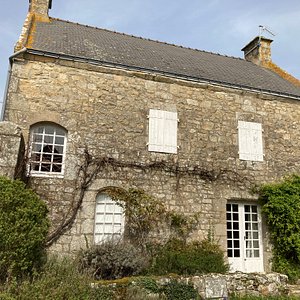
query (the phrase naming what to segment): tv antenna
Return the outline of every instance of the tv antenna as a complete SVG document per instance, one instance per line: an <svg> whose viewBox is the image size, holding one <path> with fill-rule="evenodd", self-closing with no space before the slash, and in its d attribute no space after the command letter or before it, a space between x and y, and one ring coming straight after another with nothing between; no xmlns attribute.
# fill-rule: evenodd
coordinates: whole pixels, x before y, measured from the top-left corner
<svg viewBox="0 0 300 300"><path fill-rule="evenodd" d="M260 25L259 26L259 38L261 39L263 33L266 32L273 36L277 35L276 34L275 32L266 26Z"/></svg>

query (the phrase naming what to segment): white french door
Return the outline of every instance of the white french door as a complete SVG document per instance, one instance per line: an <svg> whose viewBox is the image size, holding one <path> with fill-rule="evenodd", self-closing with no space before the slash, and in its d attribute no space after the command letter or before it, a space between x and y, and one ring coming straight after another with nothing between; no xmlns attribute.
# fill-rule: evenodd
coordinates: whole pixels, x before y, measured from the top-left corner
<svg viewBox="0 0 300 300"><path fill-rule="evenodd" d="M258 205L252 204L228 203L226 207L227 209L227 253L231 272L238 271L249 273L254 272L264 272L263 261L263 254L262 241L261 226L260 209Z"/></svg>

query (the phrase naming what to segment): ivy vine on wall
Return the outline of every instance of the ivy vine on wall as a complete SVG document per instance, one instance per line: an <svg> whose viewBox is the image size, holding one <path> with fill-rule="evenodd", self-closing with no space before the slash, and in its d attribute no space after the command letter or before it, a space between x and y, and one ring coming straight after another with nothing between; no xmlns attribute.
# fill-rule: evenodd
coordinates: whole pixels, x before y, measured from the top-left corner
<svg viewBox="0 0 300 300"><path fill-rule="evenodd" d="M262 185L264 186L258 188L259 199L262 204L262 211L266 216L270 234L273 245L273 269L278 272L287 274L292 281L300 277L300 175L293 175L285 178L282 182Z"/></svg>

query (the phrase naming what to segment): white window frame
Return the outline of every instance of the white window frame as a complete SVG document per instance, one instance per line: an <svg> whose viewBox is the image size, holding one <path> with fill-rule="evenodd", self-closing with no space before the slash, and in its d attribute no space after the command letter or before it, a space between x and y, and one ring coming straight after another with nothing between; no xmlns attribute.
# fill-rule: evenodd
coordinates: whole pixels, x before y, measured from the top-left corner
<svg viewBox="0 0 300 300"><path fill-rule="evenodd" d="M112 240L114 238L122 238L124 232L125 224L125 220L124 211L121 205L117 204L116 202L112 200L110 196L104 192L97 195L96 201L95 214L94 229L94 243L97 244L108 240Z"/></svg>
<svg viewBox="0 0 300 300"><path fill-rule="evenodd" d="M238 130L239 152L239 159L241 160L254 161L258 161L262 162L264 160L262 132L263 132L261 123L250 122L242 121L238 121Z"/></svg>
<svg viewBox="0 0 300 300"><path fill-rule="evenodd" d="M150 109L149 112L149 134L148 151L153 152L170 153L177 154L177 134L178 120L178 116L177 112L171 112L162 110Z"/></svg>
<svg viewBox="0 0 300 300"><path fill-rule="evenodd" d="M262 227L261 214L261 210L259 205L255 203L249 203L229 202L226 209L227 233L227 254L230 265L230 271L233 272L239 271L248 273L257 272L264 272L263 255Z"/></svg>
<svg viewBox="0 0 300 300"><path fill-rule="evenodd" d="M51 123L43 122L31 126L30 131L29 154L29 158L27 167L29 176L48 177L63 177L64 173L65 165L66 148L67 140L67 131L62 127L55 123ZM50 127L53 131L53 133L46 132L46 128ZM44 149L49 146L50 151L46 152ZM58 172L56 169L56 172L54 168L58 168ZM49 170L45 170L45 169L49 167Z"/></svg>

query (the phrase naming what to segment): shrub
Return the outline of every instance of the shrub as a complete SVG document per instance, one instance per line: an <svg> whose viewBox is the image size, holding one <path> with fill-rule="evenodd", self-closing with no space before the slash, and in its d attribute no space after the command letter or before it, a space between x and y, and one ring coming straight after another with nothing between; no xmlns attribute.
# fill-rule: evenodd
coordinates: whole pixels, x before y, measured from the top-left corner
<svg viewBox="0 0 300 300"><path fill-rule="evenodd" d="M40 273L34 276L29 280L25 280L17 282L11 282L2 287L3 291L0 295L0 299L7 300L13 299L18 300L39 300L50 299L61 300L70 299L103 300L109 300L113 299L113 294L107 287L92 288L90 278L79 273L77 265L75 262L68 259L60 259L51 257L42 269Z"/></svg>
<svg viewBox="0 0 300 300"><path fill-rule="evenodd" d="M300 263L300 190L300 176L296 175L293 175L278 183L264 185L258 189L259 197L260 200L263 205L262 210L266 216L269 227L271 239L273 244L273 269L275 271L287 274L291 280L295 280L299 277L300 273L299 267Z"/></svg>
<svg viewBox="0 0 300 300"><path fill-rule="evenodd" d="M228 265L225 264L223 253L218 245L207 240L203 240L202 242L193 242L188 244L181 240L174 240L174 239L164 245L157 253L153 260L151 268L149 270L149 274L162 275L170 273L174 273L182 275L189 275L209 273L224 273L228 271Z"/></svg>
<svg viewBox="0 0 300 300"><path fill-rule="evenodd" d="M4 177L0 177L0 280L4 280L8 277L19 277L25 274L31 273L34 268L40 266L42 262L45 238L48 231L49 225L47 217L47 209L45 203L31 190L26 188L24 183L18 180L14 181L8 179Z"/></svg>
<svg viewBox="0 0 300 300"><path fill-rule="evenodd" d="M94 246L81 253L79 259L82 271L86 271L96 279L105 279L107 280L120 278L139 274L147 265L147 258L130 243L117 240L110 240Z"/></svg>
<svg viewBox="0 0 300 300"><path fill-rule="evenodd" d="M180 282L175 281L177 280L172 280L163 287L162 291L164 295L165 295L167 300L195 300L200 299L200 297L196 290L194 289L193 285Z"/></svg>

